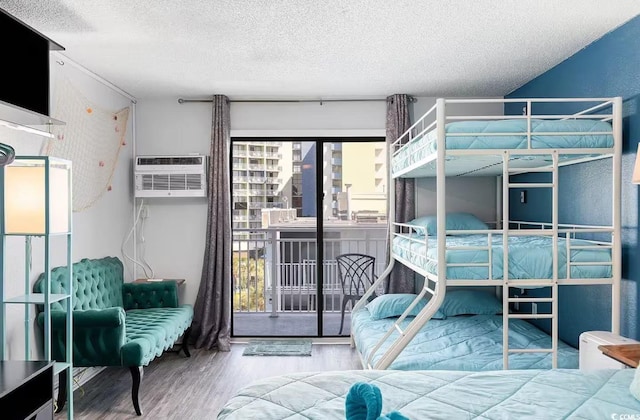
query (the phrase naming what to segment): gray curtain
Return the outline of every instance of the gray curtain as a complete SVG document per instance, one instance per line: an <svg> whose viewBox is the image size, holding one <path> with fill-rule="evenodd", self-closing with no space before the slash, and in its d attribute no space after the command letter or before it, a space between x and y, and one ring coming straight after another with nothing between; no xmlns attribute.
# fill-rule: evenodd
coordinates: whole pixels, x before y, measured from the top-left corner
<svg viewBox="0 0 640 420"><path fill-rule="evenodd" d="M397 94L387 97L387 106L386 121L386 141L388 145L396 141L402 134L408 130L410 126L409 106L410 98L407 94ZM415 183L414 179L408 179L400 178L395 180L395 222L407 222L415 218ZM398 262L392 271L387 284L387 293L414 293L415 283L415 275L413 271Z"/></svg>
<svg viewBox="0 0 640 420"><path fill-rule="evenodd" d="M201 281L195 304L192 328L196 348L216 349L220 351L230 351L231 299L231 224L229 167L230 123L230 110L229 99L223 95L214 95L213 100L213 109L210 154L208 166L208 205L205 249Z"/></svg>

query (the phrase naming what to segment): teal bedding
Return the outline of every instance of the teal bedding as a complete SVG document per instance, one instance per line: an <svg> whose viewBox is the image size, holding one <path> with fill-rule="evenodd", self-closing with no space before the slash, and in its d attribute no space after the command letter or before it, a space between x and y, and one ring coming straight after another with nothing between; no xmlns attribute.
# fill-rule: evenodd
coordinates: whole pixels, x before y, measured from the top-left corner
<svg viewBox="0 0 640 420"><path fill-rule="evenodd" d="M240 390L227 402L218 415L219 420L263 419L268 420L297 420L302 419L345 420L345 397L354 383L361 382L374 384L380 389L382 398L382 413L396 411L413 420L426 419L438 420L459 419L603 419L637 418L640 414L640 404L628 390L634 375L634 369L590 371L556 369L552 370L492 371L484 372L436 371L342 371L295 373L258 380Z"/></svg>
<svg viewBox="0 0 640 420"><path fill-rule="evenodd" d="M443 320L430 319L388 368L399 370L451 370L482 371L503 369L503 322L502 315L451 316ZM352 332L357 348L367 361L371 351L378 342L392 327L397 318L389 318L378 320L371 319L368 309L363 308L352 313ZM551 337L533 325L521 319L509 319L509 348L517 349L551 348ZM509 355L509 369L547 369L552 367L552 357L550 353L515 353ZM559 340L558 345L558 368L578 368L579 361L578 350ZM376 353L372 364L376 363L397 337L398 333L394 332ZM414 317L407 317L401 325L404 329Z"/></svg>
<svg viewBox="0 0 640 420"><path fill-rule="evenodd" d="M547 279L552 277L552 238L537 236L510 236L508 244L509 262L509 279ZM437 237L429 237L428 247L404 237L394 237L392 246L394 254L402 257L433 274L438 274L437 257ZM489 263L488 250L459 250L451 249L446 252L446 263ZM489 267L472 266L447 267L447 279L483 280L489 278ZM611 250L602 246L602 249L571 249L570 262L611 262ZM571 267L571 278L610 278L612 274L611 265L576 265ZM492 239L492 279L503 279L503 246L501 234L493 234ZM474 246L488 246L488 235L457 235L447 236L447 247ZM567 259L566 238L558 239L558 278L567 278ZM571 245L595 245L588 241L573 239ZM425 241L423 236L413 235L412 237Z"/></svg>
<svg viewBox="0 0 640 420"><path fill-rule="evenodd" d="M446 133L445 142L446 149L522 149L527 148L527 121L523 119L510 119L491 121L461 121L448 123L445 129ZM613 148L613 137L611 124L603 121L582 119L578 120L546 120L532 119L531 126L531 145L532 149L593 148ZM437 151L437 130L431 130L423 135L415 138L405 145L392 160L392 169L394 173L422 160ZM572 133L558 135L553 133ZM468 136L459 136L469 132Z"/></svg>

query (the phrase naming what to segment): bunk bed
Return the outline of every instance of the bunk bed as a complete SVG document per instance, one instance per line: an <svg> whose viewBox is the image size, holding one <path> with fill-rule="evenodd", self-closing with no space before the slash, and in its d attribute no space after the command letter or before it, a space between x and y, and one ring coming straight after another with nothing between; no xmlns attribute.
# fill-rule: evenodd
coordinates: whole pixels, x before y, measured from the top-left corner
<svg viewBox="0 0 640 420"><path fill-rule="evenodd" d="M565 285L611 285L611 331L619 333L619 297L621 270L620 218L620 187L622 132L622 100L617 98L441 99L390 146L389 185L399 178L433 177L436 182L436 213L410 222L394 222L394 196L390 195L390 262L382 274L352 310L351 343L358 350L364 369L452 369L475 370L578 367L577 350L558 339L558 287ZM560 224L559 219L559 167L602 159L611 159L611 222L604 226ZM495 176L497 181L497 221L490 224L458 225L446 205L446 178L461 176ZM368 309L373 293L384 285L397 261L425 278L422 290L395 316L378 319ZM492 286L501 303L501 309L490 313L467 313L443 320L438 311L456 287ZM511 189L549 188L551 192L550 222L517 221L510 218L509 198ZM468 115L468 108L497 103L513 109L522 105L523 115ZM514 306L528 304L532 307L541 303L551 305L548 313L524 313L514 310ZM513 291L547 287L550 297L530 297ZM550 319L551 333L547 334L532 326L527 319ZM545 182L531 182L514 176L527 173L547 174ZM550 108L578 110L569 114L538 112ZM466 106L467 116L456 115L456 107Z"/></svg>
<svg viewBox="0 0 640 420"><path fill-rule="evenodd" d="M484 372L438 371L363 370L295 373L258 380L236 392L223 407L217 416L219 420L263 419L268 420L295 419L355 419L392 418L376 416L374 407L367 405L368 411L359 410L358 415L348 414L347 404L353 385L365 383L379 388L381 402L376 411L386 414L395 411L410 419L449 419L456 418L473 419L598 419L635 418L640 411L640 382L634 376L636 369L584 371L569 369L549 370L506 370Z"/></svg>

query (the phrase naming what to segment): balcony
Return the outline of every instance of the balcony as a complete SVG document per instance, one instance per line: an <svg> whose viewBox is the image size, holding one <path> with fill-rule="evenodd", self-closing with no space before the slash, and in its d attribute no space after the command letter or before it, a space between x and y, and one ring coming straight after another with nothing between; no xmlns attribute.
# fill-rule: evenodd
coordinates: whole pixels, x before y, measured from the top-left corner
<svg viewBox="0 0 640 420"><path fill-rule="evenodd" d="M315 220L297 220L287 223L283 223L278 227L263 229L235 229L233 243L233 262L232 266L234 305L234 336L279 335L317 335L316 312L318 308L318 297L322 298L324 335L337 335L339 327L342 291L337 270L336 256L350 251L376 256L375 274L379 275L385 269L386 243L386 225L362 227L352 222L325 221L325 236L322 244L324 257L321 267L323 282L320 295L317 281L318 269L316 258ZM349 315L346 314L343 335L349 335Z"/></svg>

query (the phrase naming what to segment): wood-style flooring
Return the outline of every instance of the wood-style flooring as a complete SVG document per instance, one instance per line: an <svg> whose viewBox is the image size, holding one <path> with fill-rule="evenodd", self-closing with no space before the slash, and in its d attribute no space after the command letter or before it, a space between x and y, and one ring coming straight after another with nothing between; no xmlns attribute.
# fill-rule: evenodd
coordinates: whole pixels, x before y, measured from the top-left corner
<svg viewBox="0 0 640 420"><path fill-rule="evenodd" d="M144 415L136 417L131 400L131 376L128 368L107 368L101 372L74 392L74 419L90 419L120 420L131 419L214 419L227 400L239 389L257 379L293 372L362 369L357 352L348 345L336 344L313 344L312 348L312 356L289 356L285 357L267 356L242 356L245 344L232 344L231 352L221 352L192 349L190 359L181 354L166 353L153 361L145 368L140 390L140 404ZM67 419L66 409L55 416L55 420Z"/></svg>

